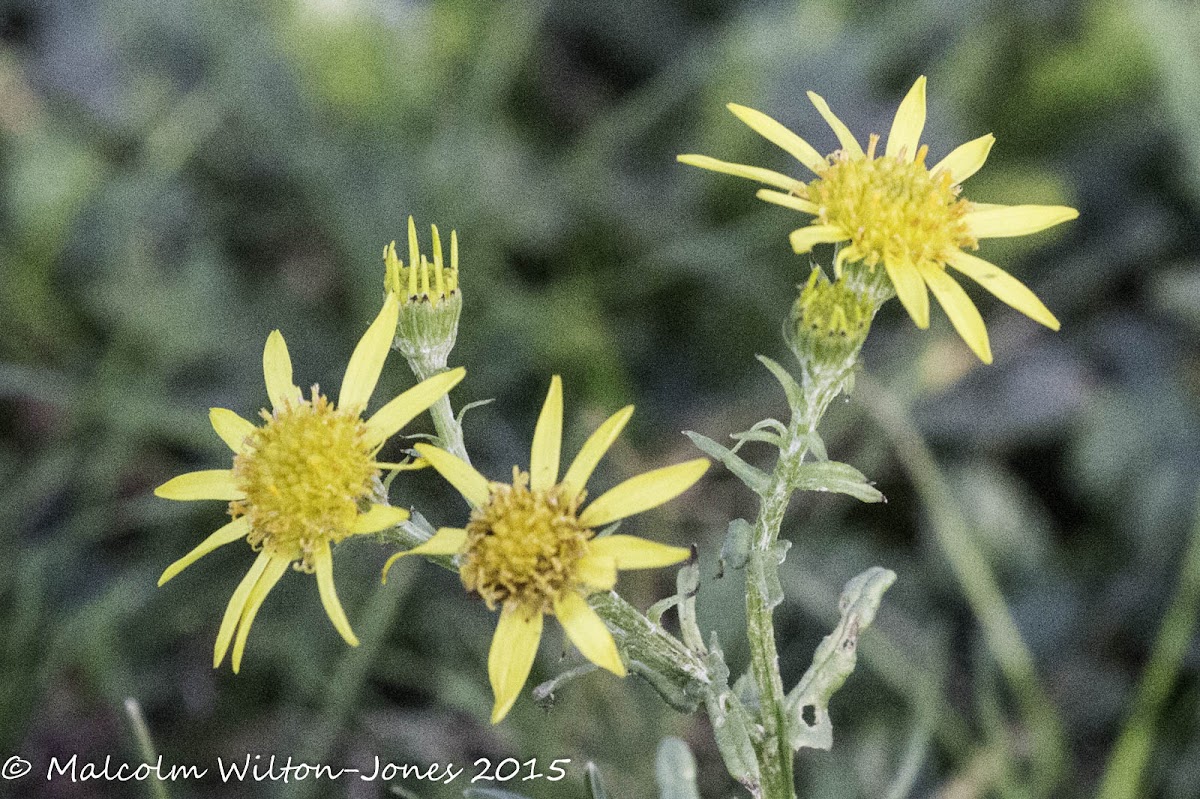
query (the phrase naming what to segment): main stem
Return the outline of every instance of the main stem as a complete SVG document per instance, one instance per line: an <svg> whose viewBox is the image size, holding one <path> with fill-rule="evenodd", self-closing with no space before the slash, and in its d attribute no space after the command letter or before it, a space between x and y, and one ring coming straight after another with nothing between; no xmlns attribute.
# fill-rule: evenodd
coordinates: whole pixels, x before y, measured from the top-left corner
<svg viewBox="0 0 1200 799"><path fill-rule="evenodd" d="M442 448L455 455L469 464L470 459L465 447L462 426L454 415L448 395L444 395L431 406L429 410L439 437ZM410 368L420 382L447 370L447 359L430 357L426 358L410 357L408 361Z"/></svg>

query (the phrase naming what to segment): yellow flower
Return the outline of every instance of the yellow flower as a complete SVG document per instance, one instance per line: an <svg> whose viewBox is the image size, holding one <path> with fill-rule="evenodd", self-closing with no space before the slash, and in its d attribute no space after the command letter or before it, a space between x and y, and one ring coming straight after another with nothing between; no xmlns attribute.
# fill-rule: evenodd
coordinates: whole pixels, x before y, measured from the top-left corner
<svg viewBox="0 0 1200 799"><path fill-rule="evenodd" d="M298 571L315 572L322 604L334 626L350 645L359 645L334 589L331 546L350 536L377 532L408 519L408 511L373 501L379 470L414 466L376 462L375 456L388 439L458 383L466 373L461 368L433 376L395 398L364 420L361 416L376 386L394 334L398 310L398 300L390 293L381 311L357 345L348 363L336 407L314 386L308 400L293 383L292 365L283 335L276 329L267 339L263 359L266 388L274 410L260 412L264 424L257 427L229 409L212 408L209 416L215 431L234 453L232 469L191 472L172 479L155 489L156 496L174 500L227 500L232 520L162 572L160 586L210 551L243 538L260 554L230 599L219 629L214 652L214 669L220 665L236 632L232 656L233 671L238 672L247 636L263 600L292 563Z"/></svg>
<svg viewBox="0 0 1200 799"><path fill-rule="evenodd" d="M614 414L590 436L560 481L559 474L563 409L561 379L555 375L534 431L528 474L514 467L512 484L490 482L464 461L436 447L417 443L419 454L457 489L473 508L466 528L442 528L427 542L392 557L384 567L384 577L397 558L407 555L456 555L463 586L483 599L490 609L502 609L487 661L495 701L491 722L498 723L511 709L532 668L546 613L557 616L571 642L593 663L620 676L627 674L611 634L584 597L614 587L618 570L660 568L687 560L690 550L619 534L597 537L594 529L661 505L691 487L708 469L708 461L702 458L647 472L617 485L581 510L588 478L632 415L632 405Z"/></svg>
<svg viewBox="0 0 1200 799"><path fill-rule="evenodd" d="M813 222L792 232L790 240L795 253L806 253L819 243L843 243L834 262L839 275L843 263L862 261L872 268L881 262L899 298L916 325L924 330L929 324L928 290L932 291L961 337L986 364L992 360L986 328L974 304L945 268L953 267L1017 310L1055 331L1060 327L1057 319L1026 286L994 265L965 251L978 249L979 239L1027 235L1078 217L1078 212L1070 207L1029 205L1008 206L973 203L959 197L961 184L982 167L995 140L990 133L959 146L931 168L925 165L928 147L919 143L926 117L925 76L920 76L896 111L883 155L876 154L880 136L871 133L866 150L820 96L810 91L807 95L837 136L841 148L826 158L800 137L766 114L732 103L727 107L752 129L799 160L817 178L807 183L767 169L726 162L700 155L679 155L680 162L758 181L782 190L761 189L758 198L814 216Z"/></svg>

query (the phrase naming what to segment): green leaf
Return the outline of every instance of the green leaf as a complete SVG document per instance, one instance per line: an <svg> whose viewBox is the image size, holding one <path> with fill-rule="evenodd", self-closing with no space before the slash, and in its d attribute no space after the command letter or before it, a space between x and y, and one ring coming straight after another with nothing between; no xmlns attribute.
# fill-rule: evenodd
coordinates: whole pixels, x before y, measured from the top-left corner
<svg viewBox="0 0 1200 799"><path fill-rule="evenodd" d="M484 406L494 402L494 398L489 398L468 403L460 409L456 417L456 421L461 428L463 419L468 411L478 407Z"/></svg>
<svg viewBox="0 0 1200 799"><path fill-rule="evenodd" d="M736 453L707 437L692 431L684 431L694 444L706 454L721 461L727 468L753 491L761 496L767 491L770 481L768 475L761 470L745 462Z"/></svg>
<svg viewBox="0 0 1200 799"><path fill-rule="evenodd" d="M693 755L685 742L679 738L669 737L661 741L657 752L655 768L660 799L701 799L696 784L696 765Z"/></svg>
<svg viewBox="0 0 1200 799"><path fill-rule="evenodd" d="M712 634L706 661L713 683L706 701L706 708L709 715L714 737L730 775L736 779L754 796L760 795L761 775L753 732L756 728L756 721L741 699L737 689L731 690L728 683L729 673L716 632Z"/></svg>
<svg viewBox="0 0 1200 799"><path fill-rule="evenodd" d="M586 776L585 783L587 790L589 799L607 799L607 794L603 786L598 767L594 763L589 761L586 765Z"/></svg>
<svg viewBox="0 0 1200 799"><path fill-rule="evenodd" d="M806 405L801 387L787 370L769 357L758 355L757 359L769 369L783 388L793 415L802 410Z"/></svg>
<svg viewBox="0 0 1200 799"><path fill-rule="evenodd" d="M878 502L885 501L884 495L875 488L862 473L850 465L834 461L807 462L796 468L791 479L791 486L796 490L840 493L852 496L864 502Z"/></svg>
<svg viewBox="0 0 1200 799"><path fill-rule="evenodd" d="M722 569L727 565L737 570L744 569L749 557L753 535L753 527L747 520L739 518L733 520L729 523L726 537L722 545L719 556Z"/></svg>
<svg viewBox="0 0 1200 799"><path fill-rule="evenodd" d="M828 711L829 700L855 669L858 635L871 624L884 594L896 580L896 573L880 567L873 567L848 581L839 599L840 621L833 631L818 645L811 666L786 699L786 714L789 721L789 741L796 751L804 747L829 750L833 742L832 724Z"/></svg>

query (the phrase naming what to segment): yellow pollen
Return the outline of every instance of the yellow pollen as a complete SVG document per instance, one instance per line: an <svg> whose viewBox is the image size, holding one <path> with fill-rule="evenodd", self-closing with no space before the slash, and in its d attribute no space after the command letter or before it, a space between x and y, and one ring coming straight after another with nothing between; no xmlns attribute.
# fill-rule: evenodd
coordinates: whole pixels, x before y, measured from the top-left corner
<svg viewBox="0 0 1200 799"><path fill-rule="evenodd" d="M577 588L576 569L594 532L578 523L577 509L580 498L566 499L557 486L545 491L531 491L528 487L529 475L513 467L513 485L491 483L488 505L474 511L467 526L467 541L460 566L460 575L466 588L480 596L490 608L510 604L545 613L550 612L556 599Z"/></svg>
<svg viewBox="0 0 1200 799"><path fill-rule="evenodd" d="M337 543L349 535L359 512L359 502L371 494L378 471L366 439L366 426L358 415L338 410L313 386L311 399L261 414L266 423L251 434L244 449L235 456L233 469L236 486L245 494L245 499L231 502L228 510L234 518L247 517L250 523L249 544L278 557L299 561L297 568L306 572L314 568L312 557L320 543Z"/></svg>
<svg viewBox="0 0 1200 799"><path fill-rule="evenodd" d="M839 262L860 260L872 267L881 262L944 264L947 254L960 249L977 249L977 241L968 233L964 216L970 209L970 203L958 197L958 188L952 184L950 174L943 169L931 175L924 163L928 147L921 145L912 163L894 156L873 157L879 136L871 135L866 158L834 157L829 167L807 186L807 197L818 205L818 223L837 226L849 234L851 241L839 256Z"/></svg>

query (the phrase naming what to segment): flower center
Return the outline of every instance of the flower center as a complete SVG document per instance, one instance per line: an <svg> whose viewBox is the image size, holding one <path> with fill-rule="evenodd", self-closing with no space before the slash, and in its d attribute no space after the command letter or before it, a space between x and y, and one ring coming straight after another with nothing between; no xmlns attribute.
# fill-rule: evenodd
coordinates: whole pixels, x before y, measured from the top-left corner
<svg viewBox="0 0 1200 799"><path fill-rule="evenodd" d="M977 247L977 242L968 232L963 217L970 209L970 203L958 197L958 186L952 185L950 173L943 169L932 175L924 164L927 147L922 146L912 163L893 156L873 157L878 137L873 135L866 158L835 157L829 168L807 186L808 198L817 204L819 223L837 225L850 235L851 243L841 259L864 262L873 267L881 261L896 263L944 263L946 254L951 250Z"/></svg>
<svg viewBox="0 0 1200 799"><path fill-rule="evenodd" d="M234 459L233 473L236 485L245 495L245 499L231 502L229 510L234 519L245 515L250 521L249 543L256 549L262 548L272 555L300 561L298 568L311 572L315 550L323 543L337 543L349 535L359 511L359 501L370 495L379 472L374 463L372 449L365 444L365 425L358 415L336 410L314 385L311 399L261 414L267 424L257 428Z"/></svg>
<svg viewBox="0 0 1200 799"><path fill-rule="evenodd" d="M545 491L531 491L528 487L529 475L514 468L513 485L491 483L488 505L474 511L467 526L467 541L460 566L460 574L466 589L478 594L491 609L511 603L545 613L551 611L555 600L574 587L577 565L587 550L587 541L595 535L592 530L581 525L577 518L578 497L567 501L557 486Z"/></svg>

